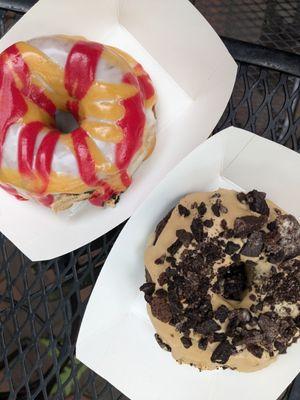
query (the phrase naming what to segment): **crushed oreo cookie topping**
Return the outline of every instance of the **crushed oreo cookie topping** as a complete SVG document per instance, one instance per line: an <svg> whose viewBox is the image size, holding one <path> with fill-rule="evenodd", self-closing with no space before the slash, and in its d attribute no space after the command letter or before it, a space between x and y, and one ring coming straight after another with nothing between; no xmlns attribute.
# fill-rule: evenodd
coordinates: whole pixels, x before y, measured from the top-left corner
<svg viewBox="0 0 300 400"><path fill-rule="evenodd" d="M167 351L173 351L176 358L202 369L231 368L246 371L264 368L279 354L283 354L300 336L300 224L293 216L285 213L266 198L266 194L256 190L241 194L221 189L216 192L188 195L177 205L176 212L171 212L157 225L154 242L146 252L145 259L147 282L141 288L149 305L148 309L157 332L156 341Z"/></svg>
<svg viewBox="0 0 300 400"><path fill-rule="evenodd" d="M252 215L247 215L245 216L236 218L234 224L234 235L237 237L241 237L243 238L255 231L259 231L264 225L266 221L266 217L265 216L261 216L257 217Z"/></svg>
<svg viewBox="0 0 300 400"><path fill-rule="evenodd" d="M190 215L190 211L185 207L183 205L179 204L178 206L178 210L179 214L180 215L184 217L188 217Z"/></svg>
<svg viewBox="0 0 300 400"><path fill-rule="evenodd" d="M222 323L227 319L229 312L228 308L224 305L219 306L221 307L216 308L218 309L214 312L214 318Z"/></svg>
<svg viewBox="0 0 300 400"><path fill-rule="evenodd" d="M233 353L233 348L231 344L226 340L225 340L218 345L214 351L211 357L211 361L217 363L222 364L226 364L226 363L229 359L229 358Z"/></svg>
<svg viewBox="0 0 300 400"><path fill-rule="evenodd" d="M162 349L168 352L171 352L171 348L168 344L164 343L158 334L155 334L154 336L157 342Z"/></svg>
<svg viewBox="0 0 300 400"><path fill-rule="evenodd" d="M261 253L264 245L264 241L263 232L259 231L254 231L254 232L250 234L241 252L242 255L250 257L258 257Z"/></svg>

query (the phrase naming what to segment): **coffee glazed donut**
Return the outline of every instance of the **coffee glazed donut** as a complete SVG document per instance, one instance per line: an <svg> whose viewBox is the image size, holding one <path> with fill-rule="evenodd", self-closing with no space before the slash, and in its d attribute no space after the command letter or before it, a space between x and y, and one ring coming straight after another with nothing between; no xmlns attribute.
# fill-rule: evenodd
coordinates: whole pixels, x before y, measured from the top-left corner
<svg viewBox="0 0 300 400"><path fill-rule="evenodd" d="M148 312L156 331L156 338L161 347L171 352L175 359L181 363L191 364L201 369L230 368L242 371L254 371L265 367L275 360L277 355L283 353L300 337L300 226L296 218L286 213L269 200L265 200L265 194L254 190L246 194L220 188L217 192L195 193L185 196L158 225L145 252L146 282L141 288L148 303Z"/></svg>
<svg viewBox="0 0 300 400"><path fill-rule="evenodd" d="M3 189L21 200L32 198L57 211L71 207L75 202L86 200L97 206L116 202L120 194L130 185L132 175L141 162L150 155L155 145L156 121L154 111L156 100L155 93L150 77L132 57L118 49L76 37L59 35L38 38L24 42L19 42L6 49L0 56L0 182ZM61 132L55 128L55 115L58 110L72 113L80 127L68 133Z"/></svg>

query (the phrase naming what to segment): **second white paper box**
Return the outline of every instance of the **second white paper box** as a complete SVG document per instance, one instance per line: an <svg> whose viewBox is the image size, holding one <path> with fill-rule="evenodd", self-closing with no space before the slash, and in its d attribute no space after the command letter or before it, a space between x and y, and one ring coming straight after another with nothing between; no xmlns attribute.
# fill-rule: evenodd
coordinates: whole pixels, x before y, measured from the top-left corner
<svg viewBox="0 0 300 400"><path fill-rule="evenodd" d="M298 217L300 213L299 193L300 176L294 172L300 170L300 155L282 146L243 130L231 127L214 136L199 146L168 174L166 178L158 185L125 226L108 257L90 298L81 327L77 344L77 357L85 364L110 382L132 400L203 400L275 400L299 372L300 342L291 346L286 355L279 356L277 361L264 370L251 373L240 373L233 371L221 371L201 372L187 365L178 365L170 354L160 349L154 338L154 330L147 315L145 302L138 288L145 282L143 257L148 235L154 231L156 225L177 202L183 195L196 191L209 191L222 187L226 188L250 190L254 188L265 191L269 197L282 208Z"/></svg>

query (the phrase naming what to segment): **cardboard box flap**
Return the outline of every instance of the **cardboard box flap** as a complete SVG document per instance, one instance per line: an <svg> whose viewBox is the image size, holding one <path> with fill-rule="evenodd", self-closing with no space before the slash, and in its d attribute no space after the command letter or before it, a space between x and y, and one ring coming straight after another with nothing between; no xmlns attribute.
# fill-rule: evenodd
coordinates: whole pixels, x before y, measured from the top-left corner
<svg viewBox="0 0 300 400"><path fill-rule="evenodd" d="M215 32L198 11L189 1L175 0L154 0L149 2L130 0L119 0L119 21L130 33L139 38L140 42L150 53L168 72L193 99L204 93L202 88L207 87L207 81L203 77L209 78L218 70L223 72L231 68L234 62L223 43L219 41L214 41ZM215 63L215 53L224 54L221 66ZM195 68L202 73L195 73ZM203 56L205 52L205 61Z"/></svg>

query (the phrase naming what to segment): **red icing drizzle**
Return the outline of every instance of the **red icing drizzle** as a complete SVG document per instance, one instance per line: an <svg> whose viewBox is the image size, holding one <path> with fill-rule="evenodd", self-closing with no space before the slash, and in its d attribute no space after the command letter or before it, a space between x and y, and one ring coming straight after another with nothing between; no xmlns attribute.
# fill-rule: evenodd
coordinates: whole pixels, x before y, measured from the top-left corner
<svg viewBox="0 0 300 400"><path fill-rule="evenodd" d="M28 124L23 127L19 135L18 146L18 162L19 172L24 175L29 176L33 175L32 174L33 160L35 144L37 136L44 126L42 122L36 121Z"/></svg>
<svg viewBox="0 0 300 400"><path fill-rule="evenodd" d="M94 81L98 62L103 50L103 45L94 42L78 41L72 48L68 56L65 68L65 87L69 94L80 101L85 95Z"/></svg>
<svg viewBox="0 0 300 400"><path fill-rule="evenodd" d="M40 203L47 207L50 207L54 200L54 196L50 194L47 194L49 195L39 197L37 198Z"/></svg>
<svg viewBox="0 0 300 400"><path fill-rule="evenodd" d="M143 108L143 100L139 91L136 95L122 101L121 103L125 109L125 114L123 118L116 123L123 131L124 137L121 142L116 145L116 164L119 169L125 171L137 150L139 149L142 143L142 139L146 120ZM123 79L124 83L132 84L136 86L138 85L136 77L132 74L126 74Z"/></svg>
<svg viewBox="0 0 300 400"><path fill-rule="evenodd" d="M5 62L3 54L0 58L0 164L1 166L3 147L6 136L7 131L9 127L23 117L27 110L27 106L20 92L17 88L12 74L8 66Z"/></svg>
<svg viewBox="0 0 300 400"><path fill-rule="evenodd" d="M131 177L130 177L126 171L122 171L121 174L121 180L123 184L125 187L129 187L132 181Z"/></svg>
<svg viewBox="0 0 300 400"><path fill-rule="evenodd" d="M60 134L58 131L50 131L43 139L39 147L36 155L35 164L35 168L43 182L43 187L41 193L45 191L47 187L49 182L49 178L51 171L51 165L56 144L59 138Z"/></svg>
<svg viewBox="0 0 300 400"><path fill-rule="evenodd" d="M110 199L114 193L112 189L108 187L109 188L104 189L104 193L94 192L92 196L89 200L89 202L95 206L103 206L104 202Z"/></svg>
<svg viewBox="0 0 300 400"><path fill-rule="evenodd" d="M56 108L55 104L49 99L43 91L44 90L40 88L33 84L31 84L23 88L22 93L36 104L50 115L53 117L55 116Z"/></svg>
<svg viewBox="0 0 300 400"><path fill-rule="evenodd" d="M89 186L97 186L99 180L96 175L96 171L95 164L94 160L91 155L86 141L87 135L86 131L81 128L78 128L72 132L72 136L74 148L80 174L84 182Z"/></svg>
<svg viewBox="0 0 300 400"><path fill-rule="evenodd" d="M89 186L101 186L105 195L95 194L95 199L93 200L93 204L98 203L101 196L108 196L108 199L113 194L113 190L106 182L102 180L97 177L95 162L90 153L86 140L88 136L85 130L79 128L72 132L72 136L74 148L79 170L81 177L85 183Z"/></svg>
<svg viewBox="0 0 300 400"><path fill-rule="evenodd" d="M25 198L18 193L16 189L8 185L0 184L0 187L8 193L13 196L17 199L22 201L26 201L29 200Z"/></svg>
<svg viewBox="0 0 300 400"><path fill-rule="evenodd" d="M71 101L68 101L67 105L68 109L72 114L77 121L79 121L79 102L75 100Z"/></svg>
<svg viewBox="0 0 300 400"><path fill-rule="evenodd" d="M153 85L150 77L143 68L141 64L137 64L135 68L136 70L140 70L143 72L142 75L138 76L137 79L138 79L141 90L145 99L147 100L154 96L155 92Z"/></svg>
<svg viewBox="0 0 300 400"><path fill-rule="evenodd" d="M31 83L30 75L30 71L16 45L11 45L4 53L9 57L10 65L15 73L17 74L21 81L23 85L22 92L24 96L28 98L53 117L57 109L56 108L53 102L47 97L42 88L39 87Z"/></svg>
<svg viewBox="0 0 300 400"><path fill-rule="evenodd" d="M151 82L150 79L149 75L143 75L138 77L139 84L144 97L147 100L151 98L154 94L155 92Z"/></svg>

